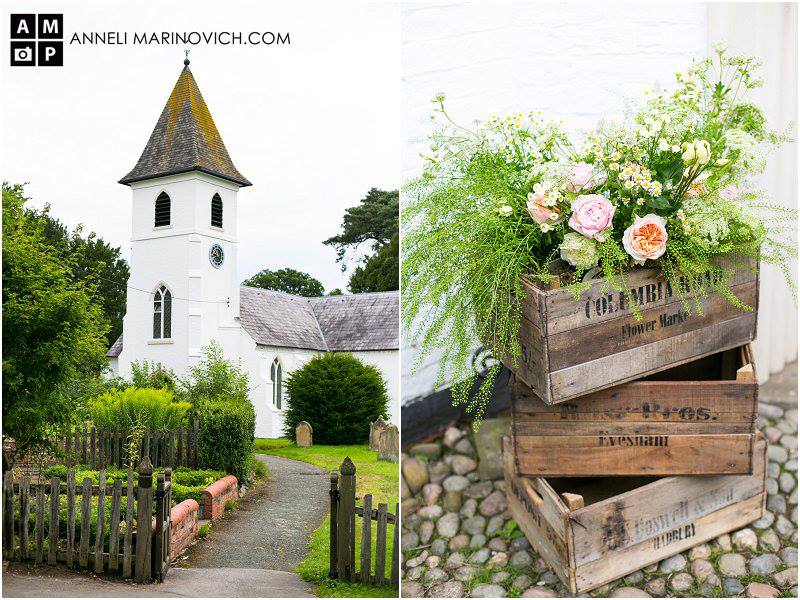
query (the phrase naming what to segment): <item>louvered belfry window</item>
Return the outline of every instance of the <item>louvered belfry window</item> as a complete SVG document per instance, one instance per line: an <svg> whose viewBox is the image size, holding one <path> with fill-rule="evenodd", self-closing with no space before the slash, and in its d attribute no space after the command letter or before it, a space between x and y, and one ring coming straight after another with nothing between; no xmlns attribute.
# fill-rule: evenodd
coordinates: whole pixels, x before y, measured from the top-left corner
<svg viewBox="0 0 800 600"><path fill-rule="evenodd" d="M166 287L161 285L154 295L153 332L153 339L171 339L171 306L172 300L171 293Z"/></svg>
<svg viewBox="0 0 800 600"><path fill-rule="evenodd" d="M170 225L171 201L169 196L165 192L161 192L156 200L155 207L155 227L166 226Z"/></svg>
<svg viewBox="0 0 800 600"><path fill-rule="evenodd" d="M211 205L211 226L216 227L223 228L223 203L221 197L216 192L212 198Z"/></svg>

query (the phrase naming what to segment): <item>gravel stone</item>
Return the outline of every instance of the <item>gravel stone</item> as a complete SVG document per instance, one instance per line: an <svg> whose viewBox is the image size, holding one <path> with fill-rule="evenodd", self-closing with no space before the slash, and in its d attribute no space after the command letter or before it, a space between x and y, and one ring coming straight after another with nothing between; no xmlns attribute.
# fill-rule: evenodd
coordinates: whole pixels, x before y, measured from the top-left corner
<svg viewBox="0 0 800 600"><path fill-rule="evenodd" d="M768 495L775 495L779 493L779 485L777 479L772 478L768 478L765 483L765 490Z"/></svg>
<svg viewBox="0 0 800 600"><path fill-rule="evenodd" d="M441 485L433 483L427 483L422 489L423 499L424 503L428 506L436 505L442 493L442 489Z"/></svg>
<svg viewBox="0 0 800 600"><path fill-rule="evenodd" d="M485 498L493 491L494 487L491 481L484 481L472 484L464 491L464 495L468 498L476 499L477 500Z"/></svg>
<svg viewBox="0 0 800 600"><path fill-rule="evenodd" d="M523 569L529 567L534 563L533 558L529 552L524 550L522 550L514 553L511 557L510 562L511 566L519 569Z"/></svg>
<svg viewBox="0 0 800 600"><path fill-rule="evenodd" d="M472 564L484 564L489 559L491 552L488 548L481 548L470 556L469 561Z"/></svg>
<svg viewBox="0 0 800 600"><path fill-rule="evenodd" d="M475 549L480 548L486 544L486 536L482 534L476 534L471 537L470 544L470 548Z"/></svg>
<svg viewBox="0 0 800 600"><path fill-rule="evenodd" d="M450 577L444 570L437 567L429 570L424 574L422 579L425 586L429 586L448 580Z"/></svg>
<svg viewBox="0 0 800 600"><path fill-rule="evenodd" d="M462 517L467 518L474 516L477 512L477 501L474 499L469 499L464 502L462 507L460 513Z"/></svg>
<svg viewBox="0 0 800 600"><path fill-rule="evenodd" d="M500 514L508 508L508 503L505 494L499 491L494 491L479 504L479 512L484 516L489 517Z"/></svg>
<svg viewBox="0 0 800 600"><path fill-rule="evenodd" d="M521 594L521 597L546 598L559 597L559 595L553 590L546 587L540 586L534 586L528 588L525 592Z"/></svg>
<svg viewBox="0 0 800 600"><path fill-rule="evenodd" d="M746 587L746 596L750 598L768 598L779 597L780 593L777 589L767 584L752 582Z"/></svg>
<svg viewBox="0 0 800 600"><path fill-rule="evenodd" d="M489 567L497 567L504 568L508 563L508 557L507 553L503 552L499 552L491 557L488 563Z"/></svg>
<svg viewBox="0 0 800 600"><path fill-rule="evenodd" d="M666 581L664 578L657 578L649 581L645 586L645 590L652 596L657 597L661 597L666 596L667 592Z"/></svg>
<svg viewBox="0 0 800 600"><path fill-rule="evenodd" d="M665 573L672 573L683 570L686 566L687 562L684 556L680 554L664 559L660 564L660 570Z"/></svg>
<svg viewBox="0 0 800 600"><path fill-rule="evenodd" d="M490 518L487 525L486 530L486 534L490 536L494 535L504 527L505 519L504 521L503 515L499 514Z"/></svg>
<svg viewBox="0 0 800 600"><path fill-rule="evenodd" d="M795 435L791 434L792 435L785 435L781 437L780 443L783 447L791 449L797 449L797 439Z"/></svg>
<svg viewBox="0 0 800 600"><path fill-rule="evenodd" d="M483 533L486 527L486 519L482 516L478 515L464 520L462 526L463 531L469 534L478 534Z"/></svg>
<svg viewBox="0 0 800 600"><path fill-rule="evenodd" d="M471 592L471 597L476 598L501 598L506 596L506 591L502 586L495 584L482 584L473 588Z"/></svg>
<svg viewBox="0 0 800 600"><path fill-rule="evenodd" d="M474 455L474 449L472 444L468 437L464 437L453 447L454 451L466 455Z"/></svg>
<svg viewBox="0 0 800 600"><path fill-rule="evenodd" d="M745 528L732 534L731 539L734 547L739 551L746 550L755 551L758 545L758 538L753 530L748 528Z"/></svg>
<svg viewBox="0 0 800 600"><path fill-rule="evenodd" d="M779 419L783 416L784 412L782 408L769 404L761 402L758 407L758 414L764 417L771 419Z"/></svg>
<svg viewBox="0 0 800 600"><path fill-rule="evenodd" d="M624 577L624 582L630 586L634 586L641 583L644 579L644 573L640 570L638 570Z"/></svg>
<svg viewBox="0 0 800 600"><path fill-rule="evenodd" d="M792 547L788 547L781 550L780 557L783 564L797 566L797 548Z"/></svg>
<svg viewBox="0 0 800 600"><path fill-rule="evenodd" d="M763 555L757 556L751 559L749 563L749 568L751 573L764 575L774 573L781 562L780 558L774 554L765 554Z"/></svg>
<svg viewBox="0 0 800 600"><path fill-rule="evenodd" d="M491 582L502 585L505 580L509 577L509 573L505 571L497 571L492 574L491 578Z"/></svg>
<svg viewBox="0 0 800 600"><path fill-rule="evenodd" d="M451 551L457 551L464 548L468 547L470 539L468 535L464 534L458 534L450 540L448 546Z"/></svg>
<svg viewBox="0 0 800 600"><path fill-rule="evenodd" d="M449 492L462 492L469 486L470 482L466 477L459 475L451 475L445 479L444 478L443 485L444 489Z"/></svg>
<svg viewBox="0 0 800 600"><path fill-rule="evenodd" d="M423 519L429 520L432 519L437 519L443 515L444 511L441 506L437 505L431 506L425 506L419 509L416 513Z"/></svg>
<svg viewBox="0 0 800 600"><path fill-rule="evenodd" d="M527 575L523 574L515 578L512 583L512 587L518 591L522 592L528 588L533 584L533 580Z"/></svg>
<svg viewBox="0 0 800 600"><path fill-rule="evenodd" d="M461 455L456 455L452 457L451 467L454 473L458 475L465 475L473 471L477 468L477 462L471 458Z"/></svg>
<svg viewBox="0 0 800 600"><path fill-rule="evenodd" d="M469 565L465 565L457 569L455 573L454 578L459 581L465 582L469 581L475 577L480 572L478 568Z"/></svg>
<svg viewBox="0 0 800 600"><path fill-rule="evenodd" d="M671 589L677 592L684 592L690 589L694 584L694 579L689 573L675 573L670 580L670 585Z"/></svg>
<svg viewBox="0 0 800 600"><path fill-rule="evenodd" d="M401 546L403 551L407 551L418 546L419 544L419 536L416 532L412 531L404 532L401 539Z"/></svg>
<svg viewBox="0 0 800 600"><path fill-rule="evenodd" d="M420 598L425 596L425 588L420 584L414 581L403 581L402 592L403 597L420 597Z"/></svg>
<svg viewBox="0 0 800 600"><path fill-rule="evenodd" d="M620 587L613 592L610 597L617 598L643 598L650 597L648 593L638 588L630 587Z"/></svg>
<svg viewBox="0 0 800 600"><path fill-rule="evenodd" d="M441 455L441 446L437 443L421 443L414 446L410 449L410 454L413 456L424 456L431 460L437 460Z"/></svg>
<svg viewBox="0 0 800 600"><path fill-rule="evenodd" d="M421 578L425 571L425 566L417 566L407 571L406 576L409 579L415 581Z"/></svg>
<svg viewBox="0 0 800 600"><path fill-rule="evenodd" d="M768 496L766 505L768 510L774 513L781 514L785 514L787 511L787 506L786 497L779 495L773 496Z"/></svg>
<svg viewBox="0 0 800 600"><path fill-rule="evenodd" d="M723 576L730 577L740 577L747 574L746 563L744 556L737 554L724 554L719 557L718 564L719 571Z"/></svg>
<svg viewBox="0 0 800 600"><path fill-rule="evenodd" d="M692 562L690 570L700 583L705 582L711 575L715 575L714 567L710 562L704 559L699 559Z"/></svg>
<svg viewBox="0 0 800 600"><path fill-rule="evenodd" d="M780 475L781 471L780 465L776 463L770 462L767 467L767 477L777 480Z"/></svg>
<svg viewBox="0 0 800 600"><path fill-rule="evenodd" d="M715 540L720 549L726 552L730 551L732 548L731 538L728 534L724 534L719 536Z"/></svg>
<svg viewBox="0 0 800 600"><path fill-rule="evenodd" d="M757 530L762 530L770 527L774 521L775 518L773 513L765 509L763 517L755 521L750 525Z"/></svg>
<svg viewBox="0 0 800 600"><path fill-rule="evenodd" d="M689 560L692 561L699 559L707 559L711 554L712 548L707 544L702 544L693 548L689 552Z"/></svg>
<svg viewBox="0 0 800 600"><path fill-rule="evenodd" d="M424 461L414 458L406 458L402 463L402 470L403 476L412 494L417 494L429 481L428 466Z"/></svg>
<svg viewBox="0 0 800 600"><path fill-rule="evenodd" d="M451 473L450 466L440 460L429 467L429 479L431 483L441 484Z"/></svg>
<svg viewBox="0 0 800 600"><path fill-rule="evenodd" d="M448 556L445 564L445 568L451 570L456 569L462 566L466 563L466 558L463 553L459 552L454 552Z"/></svg>
<svg viewBox="0 0 800 600"><path fill-rule="evenodd" d="M437 521L436 526L437 531L440 536L446 538L452 538L458 533L460 522L459 514L453 513L447 513Z"/></svg>
<svg viewBox="0 0 800 600"><path fill-rule="evenodd" d="M797 567L792 567L779 572L773 575L773 580L780 588L787 588L791 586L797 585Z"/></svg>
<svg viewBox="0 0 800 600"><path fill-rule="evenodd" d="M455 427L449 427L445 432L442 440L445 446L449 448L453 448L457 442L465 436L465 431Z"/></svg>
<svg viewBox="0 0 800 600"><path fill-rule="evenodd" d="M760 541L761 548L769 552L776 552L780 550L781 544L779 537L772 529L770 529L763 532Z"/></svg>
<svg viewBox="0 0 800 600"><path fill-rule="evenodd" d="M530 544L527 539L523 536L512 539L509 548L512 551L522 550L526 550L531 548Z"/></svg>
<svg viewBox="0 0 800 600"><path fill-rule="evenodd" d="M489 541L488 546L491 550L498 552L504 552L508 551L507 544L503 539L499 537L495 537Z"/></svg>
<svg viewBox="0 0 800 600"><path fill-rule="evenodd" d="M435 527L432 521L424 521L421 525L419 531L421 544L424 545L428 544L432 538L434 533Z"/></svg>
<svg viewBox="0 0 800 600"><path fill-rule="evenodd" d="M788 452L786 448L780 446L774 445L769 445L767 453L769 460L778 463L785 463L788 459Z"/></svg>
<svg viewBox="0 0 800 600"><path fill-rule="evenodd" d="M451 580L437 585L432 588L429 593L429 597L440 598L461 598L465 596L465 589L463 583L453 580ZM403 588L403 596L406 597L405 586Z"/></svg>
<svg viewBox="0 0 800 600"><path fill-rule="evenodd" d="M790 493L795 489L796 485L795 478L791 474L787 472L783 472L780 476L778 483L781 491L786 494Z"/></svg>
<svg viewBox="0 0 800 600"><path fill-rule="evenodd" d="M722 584L723 582L723 589L728 596L736 596L740 594L744 591L744 587L739 579L733 578L724 578Z"/></svg>

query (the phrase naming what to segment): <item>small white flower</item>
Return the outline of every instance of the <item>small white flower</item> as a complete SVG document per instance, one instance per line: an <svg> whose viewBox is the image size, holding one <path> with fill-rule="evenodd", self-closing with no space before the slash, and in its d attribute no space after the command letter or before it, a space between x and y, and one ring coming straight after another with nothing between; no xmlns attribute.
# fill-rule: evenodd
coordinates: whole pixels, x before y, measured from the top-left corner
<svg viewBox="0 0 800 600"><path fill-rule="evenodd" d="M513 212L513 208L511 206L507 205L502 205L497 209L499 214L506 217L510 216Z"/></svg>

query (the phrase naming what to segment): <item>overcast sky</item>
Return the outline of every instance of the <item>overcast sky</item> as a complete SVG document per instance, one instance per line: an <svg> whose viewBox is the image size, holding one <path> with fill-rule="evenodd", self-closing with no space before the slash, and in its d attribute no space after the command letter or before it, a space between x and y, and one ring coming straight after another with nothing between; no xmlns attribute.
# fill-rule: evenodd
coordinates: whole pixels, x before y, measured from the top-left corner
<svg viewBox="0 0 800 600"><path fill-rule="evenodd" d="M291 45L199 45L190 47L191 68L235 165L254 185L239 191L239 274L241 280L264 268L292 267L320 278L326 289L345 288L349 274L341 274L334 251L320 242L338 232L345 209L358 203L370 187L397 189L400 171L399 12L395 5L240 2L60 2L3 2L2 85L0 91L2 134L2 179L12 182L30 182L26 190L36 206L52 204L52 213L71 228L81 222L129 256L131 194L128 187L115 183L135 165L183 66L183 45L69 45L69 39L75 31L147 31L260 32L290 33ZM64 68L9 68L8 13L35 12L64 13Z"/></svg>

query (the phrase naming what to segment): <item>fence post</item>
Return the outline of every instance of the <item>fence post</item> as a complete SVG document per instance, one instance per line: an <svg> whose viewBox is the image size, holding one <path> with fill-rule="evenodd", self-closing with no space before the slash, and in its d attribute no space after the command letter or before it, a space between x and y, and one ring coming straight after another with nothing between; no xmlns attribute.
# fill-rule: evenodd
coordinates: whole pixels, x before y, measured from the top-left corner
<svg viewBox="0 0 800 600"><path fill-rule="evenodd" d="M75 531L76 527L76 495L75 472L74 468L67 471L67 566L71 568L74 563Z"/></svg>
<svg viewBox="0 0 800 600"><path fill-rule="evenodd" d="M372 494L366 494L363 499L362 529L360 573L362 582L367 583L371 583L371 547L372 531L371 527L372 517Z"/></svg>
<svg viewBox="0 0 800 600"><path fill-rule="evenodd" d="M155 494L156 512L155 546L152 553L153 575L154 580L163 580L162 574L163 564L164 540L164 529L165 525L164 520L165 482L165 477L164 473L159 473L157 477L157 485Z"/></svg>
<svg viewBox="0 0 800 600"><path fill-rule="evenodd" d="M146 453L138 469L137 504L135 566L134 578L137 583L146 583L150 581L150 571L152 531L151 525L153 492L152 487L152 466L149 458Z"/></svg>
<svg viewBox="0 0 800 600"><path fill-rule="evenodd" d="M13 476L10 470L5 475L4 481L3 514L3 529L4 555L10 559L12 559L14 542L14 503Z"/></svg>
<svg viewBox="0 0 800 600"><path fill-rule="evenodd" d="M329 557L330 561L329 572L329 577L333 579L337 579L337 538L338 534L337 525L338 521L337 517L339 493L338 488L338 473L335 469L330 476L330 548Z"/></svg>
<svg viewBox="0 0 800 600"><path fill-rule="evenodd" d="M106 484L105 469L101 467L99 471L98 480L99 481L98 490L97 515L98 513L95 546L94 565L96 573L102 573L104 569L104 547L105 525L105 488Z"/></svg>
<svg viewBox="0 0 800 600"><path fill-rule="evenodd" d="M50 507L48 553L48 564L53 565L57 564L59 528L60 494L60 479L54 476L51 480L50 493Z"/></svg>
<svg viewBox="0 0 800 600"><path fill-rule="evenodd" d="M391 584L394 586L398 586L399 582L399 546L400 532L399 528L400 518L400 506L397 502L393 527L393 535L392 556L390 576L391 578Z"/></svg>
<svg viewBox="0 0 800 600"><path fill-rule="evenodd" d="M355 531L355 478L356 468L350 458L346 457L340 466L339 497L337 549L337 567L339 578L348 581L354 581L355 545L354 537Z"/></svg>
<svg viewBox="0 0 800 600"><path fill-rule="evenodd" d="M20 524L19 528L20 534L20 542L21 550L20 555L23 560L29 559L29 523L30 509L29 500L30 484L28 476L23 476L20 483Z"/></svg>

